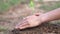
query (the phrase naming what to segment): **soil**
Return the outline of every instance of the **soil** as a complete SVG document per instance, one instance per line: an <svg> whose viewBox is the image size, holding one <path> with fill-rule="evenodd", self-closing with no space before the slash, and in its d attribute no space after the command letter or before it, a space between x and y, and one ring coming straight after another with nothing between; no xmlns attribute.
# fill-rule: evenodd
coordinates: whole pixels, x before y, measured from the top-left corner
<svg viewBox="0 0 60 34"><path fill-rule="evenodd" d="M60 24L58 25L56 24L44 23L36 27L32 28L28 28L23 30L17 29L13 29L13 28L15 25L16 24L19 22L25 17L29 15L31 15L31 13L36 13L37 11L37 13L41 12L40 13L46 12L45 11L38 8L37 6L41 6L40 5L39 3L35 8L37 9L33 10L36 12L33 12L32 11L25 3L24 5L22 4L23 5L20 4L16 6L12 6L8 11L10 12L5 13L7 14L1 15L0 16L1 21L0 19L0 25L5 27L3 29L8 27L8 29L4 31L1 31L0 34L60 34ZM50 6L50 5L49 4L49 6ZM54 23L55 23L55 22L54 21ZM57 23L58 23L58 22L57 21ZM60 22L59 21L59 23L60 23ZM11 30L12 29L14 30Z"/></svg>
<svg viewBox="0 0 60 34"><path fill-rule="evenodd" d="M11 34L60 34L60 25L56 24L44 23L36 27L24 29L25 30L15 29L9 32Z"/></svg>

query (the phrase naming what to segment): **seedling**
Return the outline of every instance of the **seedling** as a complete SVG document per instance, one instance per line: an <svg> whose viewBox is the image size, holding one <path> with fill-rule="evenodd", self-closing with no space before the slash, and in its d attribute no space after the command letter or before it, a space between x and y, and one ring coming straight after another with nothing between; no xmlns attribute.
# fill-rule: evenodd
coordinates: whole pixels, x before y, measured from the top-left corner
<svg viewBox="0 0 60 34"><path fill-rule="evenodd" d="M32 10L32 13L34 13L34 10L35 4L33 0L30 0L29 6Z"/></svg>

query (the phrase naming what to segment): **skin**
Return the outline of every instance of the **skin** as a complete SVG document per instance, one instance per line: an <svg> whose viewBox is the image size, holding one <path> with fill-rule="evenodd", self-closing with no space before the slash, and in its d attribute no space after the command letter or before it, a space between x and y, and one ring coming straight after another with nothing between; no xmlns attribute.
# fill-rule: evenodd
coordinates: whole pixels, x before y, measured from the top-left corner
<svg viewBox="0 0 60 34"><path fill-rule="evenodd" d="M17 24L15 28L18 29L18 28L21 29L25 29L30 27L34 27L40 25L41 23L45 23L51 21L60 19L60 8L53 10L46 13L39 13L29 16L27 16L27 17L23 19L21 23Z"/></svg>

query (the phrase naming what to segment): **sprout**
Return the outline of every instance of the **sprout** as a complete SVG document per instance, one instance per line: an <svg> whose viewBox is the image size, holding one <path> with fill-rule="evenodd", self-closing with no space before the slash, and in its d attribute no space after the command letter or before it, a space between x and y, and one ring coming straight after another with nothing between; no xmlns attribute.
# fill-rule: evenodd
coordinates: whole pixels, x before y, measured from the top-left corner
<svg viewBox="0 0 60 34"><path fill-rule="evenodd" d="M33 1L34 0L31 0L29 5L31 9L32 8L33 9L35 5Z"/></svg>
<svg viewBox="0 0 60 34"><path fill-rule="evenodd" d="M34 9L35 5L33 1L34 0L30 0L29 6L32 10L32 15L34 13Z"/></svg>

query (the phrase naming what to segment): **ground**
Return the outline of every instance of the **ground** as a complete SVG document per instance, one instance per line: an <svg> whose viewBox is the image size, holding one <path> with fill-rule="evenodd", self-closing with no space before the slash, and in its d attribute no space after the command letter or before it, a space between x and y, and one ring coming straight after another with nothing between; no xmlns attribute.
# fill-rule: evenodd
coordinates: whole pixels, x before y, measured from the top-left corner
<svg viewBox="0 0 60 34"><path fill-rule="evenodd" d="M51 10L56 9L56 8L60 7L59 2L45 2L43 6L43 3L36 3L34 10L31 9L31 8L28 6L28 4L23 3L22 4L21 3L16 5L12 6L9 8L8 12L5 12L5 13L0 15L0 34L12 34L10 33L11 31L10 30L14 29L15 25L18 23L20 23L20 22L25 17L29 15L31 15L35 13L39 13L40 12L40 13L44 13ZM34 34L34 33L36 34L35 32L37 32L37 34L39 34L39 32L42 32L43 34L47 32L49 33L48 31L50 31L51 30L51 33L50 34L53 32L54 32L54 31L56 32L57 31L57 33L60 33L60 27L59 24L57 25L58 24L52 25L52 24L49 25L49 24L44 24L44 25L41 25L41 27L40 26L36 28L34 28L29 30L28 29L23 31L18 31L22 33L23 32L23 34L25 33L25 34L29 34L30 32L34 32L32 34ZM60 20L58 22L57 21L53 21L51 23L58 23ZM52 29L54 29L54 30L51 30L51 28L50 27L52 27ZM47 30L44 29L46 28ZM44 25L46 25L45 27ZM46 6L46 5L48 5ZM55 8L55 7L57 7ZM58 28L56 29L56 28ZM56 4L57 4L57 5ZM45 5L45 6L44 6ZM55 6L56 5L56 6ZM41 6L41 7L40 7ZM48 8L47 7L48 7ZM52 8L53 7L53 8ZM50 29L49 29L50 28ZM56 31L55 31L56 30ZM55 34L55 33L54 34Z"/></svg>
<svg viewBox="0 0 60 34"><path fill-rule="evenodd" d="M17 29L19 30L14 29L11 34L60 34L60 26L56 24L55 24L44 23L40 25L31 29L32 28L29 29L21 30Z"/></svg>

